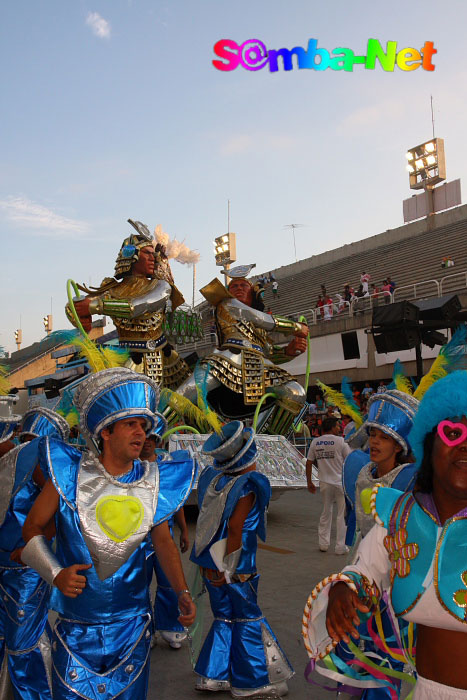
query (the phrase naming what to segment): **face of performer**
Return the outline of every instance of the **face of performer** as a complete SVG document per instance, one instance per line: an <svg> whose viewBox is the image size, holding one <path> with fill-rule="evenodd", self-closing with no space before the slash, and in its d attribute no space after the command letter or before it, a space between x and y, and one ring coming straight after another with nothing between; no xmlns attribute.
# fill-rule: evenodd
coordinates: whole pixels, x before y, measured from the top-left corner
<svg viewBox="0 0 467 700"><path fill-rule="evenodd" d="M433 494L438 493L443 499L467 502L467 439L455 446L450 446L443 441L437 432L433 444L432 455L433 477ZM460 437L462 433L459 428L453 427L444 429L445 436L452 441ZM461 419L455 418L451 422L464 424L467 428L467 419L464 415ZM460 504L453 513L461 509L464 505Z"/></svg>
<svg viewBox="0 0 467 700"><path fill-rule="evenodd" d="M140 455L140 460L148 460L152 461L155 457L156 441L153 436L148 436L143 445Z"/></svg>
<svg viewBox="0 0 467 700"><path fill-rule="evenodd" d="M138 259L132 266L132 274L140 276L151 276L154 274L155 260L155 254L153 246L147 246L140 250Z"/></svg>
<svg viewBox="0 0 467 700"><path fill-rule="evenodd" d="M113 429L106 428L102 430L101 435L104 445L103 451L104 455L114 459L115 462L122 463L128 463L139 458L142 448L146 439L146 422L144 418L140 417L135 417L118 421L113 424Z"/></svg>
<svg viewBox="0 0 467 700"><path fill-rule="evenodd" d="M244 303L249 306L251 306L253 302L253 290L250 284L244 279L233 279L228 288L230 293L238 300Z"/></svg>
<svg viewBox="0 0 467 700"><path fill-rule="evenodd" d="M378 471L380 476L394 468L396 464L397 455L403 451L400 444L389 435L379 429L371 426L369 436L370 459L383 469Z"/></svg>

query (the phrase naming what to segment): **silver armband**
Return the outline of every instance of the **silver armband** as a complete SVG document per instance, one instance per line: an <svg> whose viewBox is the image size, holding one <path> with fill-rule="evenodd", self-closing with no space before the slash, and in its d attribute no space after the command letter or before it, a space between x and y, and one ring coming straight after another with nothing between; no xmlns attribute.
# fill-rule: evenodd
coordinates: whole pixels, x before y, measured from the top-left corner
<svg viewBox="0 0 467 700"><path fill-rule="evenodd" d="M56 577L64 567L62 567L52 551L45 536L41 535L36 535L27 543L23 550L21 557L23 563L37 571L44 580L51 585Z"/></svg>

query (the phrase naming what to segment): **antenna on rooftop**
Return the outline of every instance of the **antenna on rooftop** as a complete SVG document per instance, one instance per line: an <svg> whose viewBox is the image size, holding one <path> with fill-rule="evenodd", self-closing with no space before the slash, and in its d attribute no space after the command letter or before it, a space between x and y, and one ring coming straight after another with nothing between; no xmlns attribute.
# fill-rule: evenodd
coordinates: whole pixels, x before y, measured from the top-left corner
<svg viewBox="0 0 467 700"><path fill-rule="evenodd" d="M298 261L296 249L295 229L301 227L306 227L307 225L299 223L290 223L292 224L284 225L283 228L293 229L292 230L293 234L294 248L295 258L295 262L297 262Z"/></svg>

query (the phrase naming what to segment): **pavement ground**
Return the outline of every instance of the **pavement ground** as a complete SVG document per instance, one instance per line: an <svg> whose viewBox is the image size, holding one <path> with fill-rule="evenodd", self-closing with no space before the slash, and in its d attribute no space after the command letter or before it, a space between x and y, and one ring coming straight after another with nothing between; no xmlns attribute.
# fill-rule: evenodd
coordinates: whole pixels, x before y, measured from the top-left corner
<svg viewBox="0 0 467 700"><path fill-rule="evenodd" d="M304 489L285 492L278 500L272 501L269 508L266 546L261 544L258 554L258 569L260 577L258 602L295 670L295 675L289 682L289 700L333 700L335 694L305 681L304 672L308 658L301 636L301 620L307 597L317 582L329 574L337 572L346 564L346 557L334 555L335 529L333 522L331 546L326 554L319 551L317 531L322 504L320 493L312 494ZM202 693L194 690L195 676L191 668L189 649L186 641L180 650L172 650L163 640L159 640L151 655L151 667L148 700L175 700L211 698L220 700L231 697L228 693ZM188 509L187 518L190 531L190 549L192 544L196 517L193 509ZM212 619L207 593L205 597L205 634L208 629ZM333 683L315 673L314 678L329 685ZM188 574L188 553L181 557ZM175 538L179 533L175 527Z"/></svg>

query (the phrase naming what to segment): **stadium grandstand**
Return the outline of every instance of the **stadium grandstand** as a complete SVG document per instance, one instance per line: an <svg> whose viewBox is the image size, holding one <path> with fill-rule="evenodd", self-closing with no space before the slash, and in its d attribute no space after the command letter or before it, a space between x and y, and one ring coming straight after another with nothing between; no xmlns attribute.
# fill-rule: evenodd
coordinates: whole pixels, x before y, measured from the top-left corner
<svg viewBox="0 0 467 700"><path fill-rule="evenodd" d="M324 321L315 306L323 284L328 295L335 303L337 293L342 294L346 282L357 290L362 272L370 273L372 283L381 288L383 281L389 276L397 284L390 299L391 303L403 300L421 300L457 294L463 310L467 308L467 206L463 205L309 258L258 274L256 279L273 274L279 285L279 294L275 297L272 292L271 285L267 285L264 298L265 308L279 315L305 315L310 328L311 342L311 374L330 384L339 383L343 373L355 382L387 380L391 377L393 364L397 356L403 361L409 374L416 375L415 350L403 350L399 352L376 353L373 338L370 332L375 298L365 297L346 305L339 315L335 304L331 320ZM195 351L200 355L205 355L212 349L215 338L212 313L208 303L204 302L197 307L203 318L204 337L201 341L179 349L184 353ZM302 380L305 372L305 357L301 356L283 366ZM422 353L426 370L440 347L429 348L423 344ZM454 263L454 267L444 268L441 261L448 256ZM377 305L385 305L384 297L380 294Z"/></svg>

